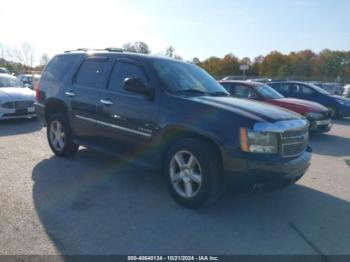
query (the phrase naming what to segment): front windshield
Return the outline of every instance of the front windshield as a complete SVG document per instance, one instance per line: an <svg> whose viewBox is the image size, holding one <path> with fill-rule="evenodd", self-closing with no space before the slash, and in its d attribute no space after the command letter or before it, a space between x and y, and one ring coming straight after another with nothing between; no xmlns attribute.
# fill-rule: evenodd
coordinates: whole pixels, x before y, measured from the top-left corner
<svg viewBox="0 0 350 262"><path fill-rule="evenodd" d="M0 88L7 87L21 87L21 85L17 79L16 78L8 77L0 77Z"/></svg>
<svg viewBox="0 0 350 262"><path fill-rule="evenodd" d="M329 95L331 94L329 92L314 84L306 84L311 87L318 92L322 94Z"/></svg>
<svg viewBox="0 0 350 262"><path fill-rule="evenodd" d="M272 88L264 84L258 84L257 86L256 84L256 89L264 98L269 99L277 99L285 97L279 93Z"/></svg>
<svg viewBox="0 0 350 262"><path fill-rule="evenodd" d="M202 69L197 66L191 64L187 64L175 61L167 60L154 60L152 64L157 74L161 80L166 86L171 93L188 93L200 95L200 94L211 95L223 95L228 96L229 94L218 82Z"/></svg>

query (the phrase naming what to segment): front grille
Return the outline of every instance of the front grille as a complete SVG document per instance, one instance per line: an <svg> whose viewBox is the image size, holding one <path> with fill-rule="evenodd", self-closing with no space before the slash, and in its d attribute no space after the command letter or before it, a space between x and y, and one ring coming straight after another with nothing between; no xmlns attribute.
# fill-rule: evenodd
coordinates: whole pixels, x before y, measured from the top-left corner
<svg viewBox="0 0 350 262"><path fill-rule="evenodd" d="M306 150L308 143L308 127L305 128L301 130L291 131L287 131L281 134L280 139L281 143L280 144L280 152L282 157L295 157L300 155Z"/></svg>
<svg viewBox="0 0 350 262"><path fill-rule="evenodd" d="M35 113L26 111L24 109L20 109L22 110L16 111L16 113L7 113L2 115L2 117L6 117L21 116L32 115Z"/></svg>
<svg viewBox="0 0 350 262"><path fill-rule="evenodd" d="M34 106L34 101L12 101L10 102L6 102L2 104L3 109L4 108L11 109L28 109L26 108Z"/></svg>

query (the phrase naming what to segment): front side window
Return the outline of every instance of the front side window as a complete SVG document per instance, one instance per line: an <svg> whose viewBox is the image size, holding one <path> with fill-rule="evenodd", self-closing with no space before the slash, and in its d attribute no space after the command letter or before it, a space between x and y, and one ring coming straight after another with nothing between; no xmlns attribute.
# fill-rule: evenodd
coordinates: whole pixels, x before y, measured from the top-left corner
<svg viewBox="0 0 350 262"><path fill-rule="evenodd" d="M255 91L251 88L247 86L238 84L237 86L236 84L234 90L235 88L234 96L240 98L251 98L252 96L256 97L257 95Z"/></svg>
<svg viewBox="0 0 350 262"><path fill-rule="evenodd" d="M272 88L264 84L260 84L256 85L256 87L257 90L261 95L263 97L266 99L276 99L283 98L283 95L282 95L276 91Z"/></svg>
<svg viewBox="0 0 350 262"><path fill-rule="evenodd" d="M221 84L225 89L227 92L231 93L233 88L232 89L232 85L227 83L221 83Z"/></svg>
<svg viewBox="0 0 350 262"><path fill-rule="evenodd" d="M316 85L312 84L308 84L309 87L310 85L311 89L312 89L319 93L326 95L330 95L330 93L322 88Z"/></svg>
<svg viewBox="0 0 350 262"><path fill-rule="evenodd" d="M156 60L152 62L152 64L158 76L167 89L172 93L177 94L194 94L217 95L223 95L228 96L229 94L222 85L221 85L212 77L202 69L197 66L180 62L169 60Z"/></svg>
<svg viewBox="0 0 350 262"><path fill-rule="evenodd" d="M295 93L302 95L312 95L314 92L311 88L300 84L296 84L295 83L294 88Z"/></svg>
<svg viewBox="0 0 350 262"><path fill-rule="evenodd" d="M114 90L123 91L123 87L124 81L127 78L137 78L141 80L142 82L146 83L147 81L146 75L141 67L135 64L126 62L117 62L114 67L110 78L109 87L110 90Z"/></svg>
<svg viewBox="0 0 350 262"><path fill-rule="evenodd" d="M309 87L301 85L300 87L301 89L301 93L309 95L313 94L315 92Z"/></svg>
<svg viewBox="0 0 350 262"><path fill-rule="evenodd" d="M105 70L106 68L107 62L103 60L87 59L82 64L76 77L75 83L78 85L95 88L100 88Z"/></svg>

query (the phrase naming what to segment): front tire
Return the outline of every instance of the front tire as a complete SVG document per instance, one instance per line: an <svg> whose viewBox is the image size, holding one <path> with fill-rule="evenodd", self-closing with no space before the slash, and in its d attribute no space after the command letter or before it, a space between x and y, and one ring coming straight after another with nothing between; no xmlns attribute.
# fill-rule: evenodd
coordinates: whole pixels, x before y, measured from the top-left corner
<svg viewBox="0 0 350 262"><path fill-rule="evenodd" d="M166 177L167 186L171 194L175 201L184 206L190 208L197 208L205 204L210 204L218 199L222 192L222 166L216 149L206 142L198 139L184 139L174 143L169 149L166 154L163 172Z"/></svg>
<svg viewBox="0 0 350 262"><path fill-rule="evenodd" d="M75 144L73 140L73 136L66 116L62 113L56 113L49 117L48 121L47 130L47 136L49 145L51 149L56 156L63 157L71 157L75 155L79 149L79 145Z"/></svg>

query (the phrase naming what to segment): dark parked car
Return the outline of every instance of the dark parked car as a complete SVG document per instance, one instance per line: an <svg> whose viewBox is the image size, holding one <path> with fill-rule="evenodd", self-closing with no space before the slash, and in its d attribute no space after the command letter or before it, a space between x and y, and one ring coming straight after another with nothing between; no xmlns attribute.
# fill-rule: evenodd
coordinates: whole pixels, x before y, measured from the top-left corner
<svg viewBox="0 0 350 262"><path fill-rule="evenodd" d="M285 108L293 111L305 116L310 123L310 130L315 131L326 132L331 129L331 124L330 111L325 107L317 103L299 99L291 98L286 98L282 95L269 86L265 84L256 82L246 81L219 81L231 95L235 97L249 99L253 99L258 101L262 101L267 103Z"/></svg>
<svg viewBox="0 0 350 262"><path fill-rule="evenodd" d="M0 67L0 73L5 74L11 74L9 70L3 67Z"/></svg>
<svg viewBox="0 0 350 262"><path fill-rule="evenodd" d="M39 81L41 76L38 74L21 74L16 77L19 79L23 86L30 87L28 88L34 89L36 83Z"/></svg>
<svg viewBox="0 0 350 262"><path fill-rule="evenodd" d="M174 60L144 55L120 52L109 49L104 52L84 51L70 52L56 56L49 62L42 75L37 92L36 112L41 120L47 124L47 132L48 142L53 152L59 157L72 157L81 145L112 154L137 164L161 168L172 196L181 204L190 207L196 207L214 200L221 194L224 179L230 177L241 177L251 180L254 185L281 186L295 182L304 175L310 163L311 155L308 145L308 122L298 115L264 103L232 98L220 84L203 70L194 65Z"/></svg>
<svg viewBox="0 0 350 262"><path fill-rule="evenodd" d="M350 99L345 98L341 96L336 95L332 95L325 90L315 85L307 83L292 81L287 81L285 82L277 82L267 83L267 84L286 97L293 97L307 100L312 101L319 103L323 105L329 109L332 117L343 117L350 116Z"/></svg>

